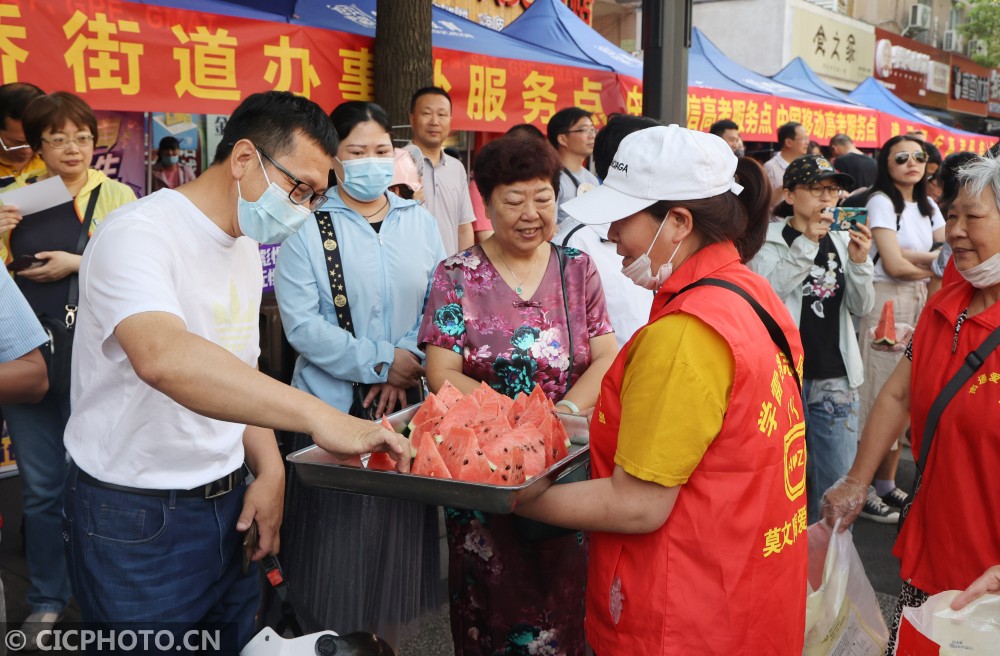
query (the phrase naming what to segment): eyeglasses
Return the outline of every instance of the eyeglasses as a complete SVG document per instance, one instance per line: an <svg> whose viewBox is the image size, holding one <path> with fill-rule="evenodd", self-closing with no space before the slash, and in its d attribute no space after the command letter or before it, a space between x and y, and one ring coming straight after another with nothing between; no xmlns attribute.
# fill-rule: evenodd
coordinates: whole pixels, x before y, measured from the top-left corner
<svg viewBox="0 0 1000 656"><path fill-rule="evenodd" d="M70 138L60 136L48 138L42 137L42 141L49 145L53 150L62 150L66 148L70 142L74 143L77 147L84 148L91 145L94 141L94 135L87 133L79 133Z"/></svg>
<svg viewBox="0 0 1000 656"><path fill-rule="evenodd" d="M591 126L590 127L580 128L571 130L567 130L566 133L583 133L588 135L596 135L597 131L595 127Z"/></svg>
<svg viewBox="0 0 1000 656"><path fill-rule="evenodd" d="M265 152L258 147L257 150L264 157L276 168L290 179L294 185L292 189L289 193L289 198L292 203L296 205L306 205L312 208L318 207L327 201L327 196L323 194L318 194L311 185L299 179Z"/></svg>
<svg viewBox="0 0 1000 656"><path fill-rule="evenodd" d="M918 163L926 163L928 159L927 153L922 150L918 151L902 152L896 153L893 157L893 161L898 165L904 165L911 158Z"/></svg>
<svg viewBox="0 0 1000 656"><path fill-rule="evenodd" d="M7 146L1 137L0 139L0 146L4 151L8 152L25 149L30 149L30 144L24 144L13 146Z"/></svg>
<svg viewBox="0 0 1000 656"><path fill-rule="evenodd" d="M819 198L826 192L835 197L839 197L842 196L845 190L838 186L833 186L817 184L813 184L806 187L813 196Z"/></svg>

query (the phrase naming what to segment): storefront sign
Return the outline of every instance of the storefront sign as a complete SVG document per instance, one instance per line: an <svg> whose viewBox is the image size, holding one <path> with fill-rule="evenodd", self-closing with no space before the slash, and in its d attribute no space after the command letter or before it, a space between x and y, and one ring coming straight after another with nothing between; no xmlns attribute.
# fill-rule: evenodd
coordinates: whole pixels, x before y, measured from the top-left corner
<svg viewBox="0 0 1000 656"><path fill-rule="evenodd" d="M988 114L992 116L1000 116L1000 71L994 69L990 71L990 90L988 104Z"/></svg>
<svg viewBox="0 0 1000 656"><path fill-rule="evenodd" d="M987 104L989 100L989 80L990 70L964 58L952 55L951 60L951 82L948 103L948 109L978 116L985 116L987 112Z"/></svg>
<svg viewBox="0 0 1000 656"><path fill-rule="evenodd" d="M791 55L801 57L813 70L833 83L846 88L852 88L872 74L875 44L875 32L873 26L826 11L804 2L796 2L792 7Z"/></svg>
<svg viewBox="0 0 1000 656"><path fill-rule="evenodd" d="M93 108L132 111L188 112L199 114L228 114L249 94L268 90L288 90L310 98L329 110L345 100L372 100L374 93L373 38L284 23L276 23L132 3L0 2L0 70L3 82L32 81L48 89L65 89L81 95ZM622 94L622 80L610 71L529 62L434 48L435 84L450 90L454 104L453 129L501 132L516 124L528 122L543 127L556 110L574 104L595 113L595 123L603 123L606 113L629 111L630 104L641 103L641 86L630 98Z"/></svg>
<svg viewBox="0 0 1000 656"><path fill-rule="evenodd" d="M896 95L907 102L928 107L946 109L948 105L948 85L947 76L950 71L950 64L941 52L925 44L876 28L875 37L874 76Z"/></svg>
<svg viewBox="0 0 1000 656"><path fill-rule="evenodd" d="M788 121L800 122L812 138L822 145L826 145L833 136L839 133L848 134L857 146L866 148L877 147L880 143L878 131L878 116L875 111L861 108L826 105L757 94L740 93L689 86L687 103L688 129L707 131L714 121L729 119L739 124L744 141L775 142L777 128Z"/></svg>

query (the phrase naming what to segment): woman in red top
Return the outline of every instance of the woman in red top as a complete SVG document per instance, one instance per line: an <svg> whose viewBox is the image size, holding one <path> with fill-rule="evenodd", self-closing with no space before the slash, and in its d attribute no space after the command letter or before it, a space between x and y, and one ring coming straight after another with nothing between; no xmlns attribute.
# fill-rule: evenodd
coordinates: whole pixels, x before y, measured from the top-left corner
<svg viewBox="0 0 1000 656"><path fill-rule="evenodd" d="M906 422L910 422L913 453L919 454L931 404L967 358L1000 324L1000 185L1000 160L977 159L959 171L960 193L948 211L945 238L954 251L953 260L961 278L944 286L926 305L906 353L879 394L863 432L857 457L849 474L826 492L822 512L831 524L839 517L845 529L857 516L877 466ZM995 349L943 409L924 468L922 480L893 551L901 562L901 576L905 582L896 609L890 640L891 653L903 606L920 606L929 596L947 590L963 588L1000 559L1000 501L995 483L1000 464L1000 426L995 420L1000 399L1000 353Z"/></svg>
<svg viewBox="0 0 1000 656"><path fill-rule="evenodd" d="M603 186L563 205L572 217L586 224L613 222L608 235L624 258L623 274L656 294L649 322L625 345L605 377L591 420L592 480L554 486L516 509L520 514L554 524L590 530L586 618L586 638L598 656L717 654L802 654L806 587L805 428L797 378L801 377L802 349L796 325L766 280L744 266L765 240L770 189L761 167L749 158L737 158L723 139L671 125L646 128L623 138ZM762 317L770 319L781 347L774 343Z"/></svg>

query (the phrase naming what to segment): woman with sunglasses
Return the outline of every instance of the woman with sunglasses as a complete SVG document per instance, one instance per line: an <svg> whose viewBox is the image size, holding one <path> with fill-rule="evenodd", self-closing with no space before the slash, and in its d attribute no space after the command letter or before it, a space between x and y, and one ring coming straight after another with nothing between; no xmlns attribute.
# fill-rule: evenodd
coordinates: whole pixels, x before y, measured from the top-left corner
<svg viewBox="0 0 1000 656"><path fill-rule="evenodd" d="M31 215L26 223L18 213L16 226L3 238L9 245L10 260L34 261L16 274L17 285L52 337L59 360L68 364L63 368L49 363L50 390L40 403L4 405L4 413L17 454L24 498L27 559L31 582L27 597L32 610L25 625L32 631L30 643L39 630L50 628L60 618L71 594L65 559L61 521L63 480L66 476L66 453L62 437L70 412L69 359L73 333L67 328L75 317L69 311L73 284L79 270L82 250L96 226L113 210L135 199L133 190L90 167L98 128L95 113L82 99L65 91L37 97L25 109L23 125L27 142L46 165L46 172L38 177L22 175L9 189L59 176L74 201Z"/></svg>
<svg viewBox="0 0 1000 656"><path fill-rule="evenodd" d="M380 417L416 401L422 388L422 353L417 346L417 333L433 270L446 254L435 218L415 200L406 200L388 191L396 163L387 112L375 103L350 101L338 105L329 116L339 139L327 200L302 228L283 243L276 265L275 290L285 334L298 356L291 384L354 416ZM403 628L428 607L439 607L434 593L440 581L437 508L404 501L309 488L289 476L283 532L283 559L289 583L320 625L303 627L308 631L331 629L344 633L361 630L378 633L398 651ZM312 443L307 435L295 435L293 446L301 449Z"/></svg>
<svg viewBox="0 0 1000 656"><path fill-rule="evenodd" d="M896 322L914 326L927 298L927 285L932 275L931 266L938 254L933 245L944 241L945 222L940 210L926 192L926 167L928 156L921 141L911 136L901 135L888 139L878 154L878 174L867 200L868 217L873 239L871 253L875 268L875 305L869 313L861 317L859 332L864 381L861 388L859 426L863 426L879 393L903 354L899 351L875 350L868 331L878 324L885 301L893 300ZM875 491L870 495L861 514L868 519L881 523L898 523L899 513L910 497L895 485L895 477L900 455L898 440L875 473Z"/></svg>

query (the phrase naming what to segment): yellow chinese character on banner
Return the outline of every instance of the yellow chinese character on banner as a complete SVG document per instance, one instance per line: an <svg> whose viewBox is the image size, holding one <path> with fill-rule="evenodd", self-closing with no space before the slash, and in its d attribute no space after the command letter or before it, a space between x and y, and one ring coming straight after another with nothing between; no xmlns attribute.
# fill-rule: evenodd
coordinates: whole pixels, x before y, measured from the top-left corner
<svg viewBox="0 0 1000 656"><path fill-rule="evenodd" d="M633 115L640 116L642 115L643 103L643 92L639 89L637 85L633 85L626 95L626 113Z"/></svg>
<svg viewBox="0 0 1000 656"><path fill-rule="evenodd" d="M782 528L782 547L785 545L790 545L794 544L794 539L792 535L792 523L786 521Z"/></svg>
<svg viewBox="0 0 1000 656"><path fill-rule="evenodd" d="M592 113L594 124L602 124L606 123L606 117L604 113L600 92L601 90L601 84L597 81L591 81L588 77L584 76L581 89L574 91L574 105Z"/></svg>
<svg viewBox="0 0 1000 656"><path fill-rule="evenodd" d="M237 88L236 71L236 54L237 38L230 36L226 29L220 27L213 35L205 26L197 26L192 33L186 33L181 25L173 25L172 32L182 45L173 49L173 58L178 61L180 78L174 87L179 99L186 93L198 98L222 100L240 100L240 92Z"/></svg>
<svg viewBox="0 0 1000 656"><path fill-rule="evenodd" d="M531 123L540 117L543 124L547 124L556 110L557 95L552 90L555 79L551 76L542 75L533 69L523 81L524 91L522 91L522 98L524 107L527 111L523 117L524 122Z"/></svg>
<svg viewBox="0 0 1000 656"><path fill-rule="evenodd" d="M746 112L746 100L733 100L733 109L732 120L743 127L745 131L749 132L744 123Z"/></svg>
<svg viewBox="0 0 1000 656"><path fill-rule="evenodd" d="M718 119L717 110L717 100L714 98L704 98L702 105L702 116L700 124L697 129L703 131L708 131L711 125L715 123Z"/></svg>
<svg viewBox="0 0 1000 656"><path fill-rule="evenodd" d="M506 120L506 115L503 108L506 98L506 70L504 69L472 65L469 69L470 73L470 88L467 111L468 116L473 119L490 121L498 119Z"/></svg>
<svg viewBox="0 0 1000 656"><path fill-rule="evenodd" d="M694 95L688 93L687 110L687 128L693 130L697 130L700 124L701 110L701 99Z"/></svg>
<svg viewBox="0 0 1000 656"><path fill-rule="evenodd" d="M802 108L794 105L789 108L789 120L793 122L802 123Z"/></svg>
<svg viewBox="0 0 1000 656"><path fill-rule="evenodd" d="M802 114L801 123L803 127L810 136L814 135L814 112L808 109L803 109Z"/></svg>
<svg viewBox="0 0 1000 656"><path fill-rule="evenodd" d="M783 547L783 543L781 539L781 528L776 527L765 531L764 540L763 557L767 557L773 554L779 554Z"/></svg>
<svg viewBox="0 0 1000 656"><path fill-rule="evenodd" d="M28 55L27 51L13 43L12 39L25 40L27 33L24 26L8 24L4 24L4 19L21 18L20 8L15 4L0 5L0 72L4 83L18 82L17 64L25 62Z"/></svg>
<svg viewBox="0 0 1000 656"><path fill-rule="evenodd" d="M878 121L876 116L873 115L868 118L867 125L865 132L865 137L867 141L873 142L877 142L878 130Z"/></svg>
<svg viewBox="0 0 1000 656"><path fill-rule="evenodd" d="M806 532L808 527L807 522L807 511L806 506L803 506L798 509L793 517L793 533L797 538L797 536Z"/></svg>
<svg viewBox="0 0 1000 656"><path fill-rule="evenodd" d="M769 102L764 102L761 109L759 121L759 129L762 133L769 134L775 131L775 129L772 117L773 113L773 105Z"/></svg>
<svg viewBox="0 0 1000 656"><path fill-rule="evenodd" d="M279 45L264 45L264 55L278 60L269 62L264 75L266 81L273 84L273 90L290 91L294 75L292 67L293 61L298 60L301 67L302 89L298 93L306 98L310 97L312 87L321 84L315 69L309 62L311 52L306 48L294 48L290 46L290 39L286 34L279 38Z"/></svg>
<svg viewBox="0 0 1000 656"><path fill-rule="evenodd" d="M788 108L783 104L779 104L776 111L775 116L775 120L777 121L778 125L782 125L790 121Z"/></svg>
<svg viewBox="0 0 1000 656"><path fill-rule="evenodd" d="M448 79L444 75L442 69L442 59L435 59L434 64L434 86L441 88L448 92L451 90L452 86Z"/></svg>
<svg viewBox="0 0 1000 656"><path fill-rule="evenodd" d="M94 19L90 19L78 9L63 26L63 31L67 39L77 35L64 55L65 63L73 71L75 89L79 94L91 90L117 89L124 95L136 95L140 89L139 57L144 53L144 46L139 43L118 40L117 35L126 33L139 34L139 22L123 20L111 22L104 13L96 13Z"/></svg>
<svg viewBox="0 0 1000 656"><path fill-rule="evenodd" d="M777 409L771 402L762 402L761 406L761 410L758 421L758 426L760 431L770 437L773 432L777 427L776 414Z"/></svg>
<svg viewBox="0 0 1000 656"><path fill-rule="evenodd" d="M725 118L732 119L733 113L733 105L730 99L723 97L718 100L718 113L721 118Z"/></svg>
<svg viewBox="0 0 1000 656"><path fill-rule="evenodd" d="M344 73L341 81L338 86L342 93L345 100L354 100L369 101L374 98L374 70L372 52L367 48L361 48L360 50L340 49L338 54L343 58L344 68Z"/></svg>
<svg viewBox="0 0 1000 656"><path fill-rule="evenodd" d="M745 112L744 126L746 132L756 134L760 133L759 126L758 104L754 101L748 101Z"/></svg>

